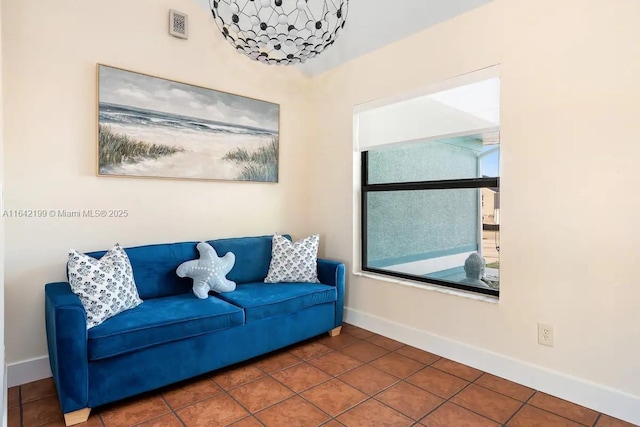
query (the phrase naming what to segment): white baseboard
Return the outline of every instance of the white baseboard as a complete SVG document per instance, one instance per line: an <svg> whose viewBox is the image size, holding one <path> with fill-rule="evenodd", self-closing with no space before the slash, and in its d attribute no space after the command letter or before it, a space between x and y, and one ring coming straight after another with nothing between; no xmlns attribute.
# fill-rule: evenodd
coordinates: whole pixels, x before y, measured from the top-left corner
<svg viewBox="0 0 640 427"><path fill-rule="evenodd" d="M456 341L354 309L345 308L345 322L464 364L560 398L570 401L625 421L640 425L640 396L633 395L608 387L557 372L526 362Z"/></svg>
<svg viewBox="0 0 640 427"><path fill-rule="evenodd" d="M7 386L11 387L31 382L50 377L52 376L48 356L43 356L41 357L35 358L19 362L12 363L7 365Z"/></svg>

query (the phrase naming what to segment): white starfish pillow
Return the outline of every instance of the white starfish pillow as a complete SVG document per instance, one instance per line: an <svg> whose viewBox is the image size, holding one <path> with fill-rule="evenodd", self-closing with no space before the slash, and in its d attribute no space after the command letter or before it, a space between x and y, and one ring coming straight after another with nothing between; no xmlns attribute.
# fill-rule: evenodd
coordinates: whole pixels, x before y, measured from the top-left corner
<svg viewBox="0 0 640 427"><path fill-rule="evenodd" d="M210 245L204 242L200 242L196 247L200 255L200 259L183 262L176 270L177 275L182 278L189 277L193 279L193 292L195 296L201 299L207 298L210 290L216 292L230 292L236 290L236 283L224 277L231 271L235 263L235 255L231 252L226 253L223 257L219 257L214 248Z"/></svg>

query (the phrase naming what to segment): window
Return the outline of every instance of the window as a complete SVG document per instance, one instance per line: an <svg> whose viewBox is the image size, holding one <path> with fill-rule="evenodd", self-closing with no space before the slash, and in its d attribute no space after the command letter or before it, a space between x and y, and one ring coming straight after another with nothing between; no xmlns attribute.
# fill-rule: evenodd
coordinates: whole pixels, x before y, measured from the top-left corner
<svg viewBox="0 0 640 427"><path fill-rule="evenodd" d="M499 79L495 77L451 87L446 90L357 113L357 137L361 166L361 269L365 271L492 295L499 296L500 132L499 127Z"/></svg>

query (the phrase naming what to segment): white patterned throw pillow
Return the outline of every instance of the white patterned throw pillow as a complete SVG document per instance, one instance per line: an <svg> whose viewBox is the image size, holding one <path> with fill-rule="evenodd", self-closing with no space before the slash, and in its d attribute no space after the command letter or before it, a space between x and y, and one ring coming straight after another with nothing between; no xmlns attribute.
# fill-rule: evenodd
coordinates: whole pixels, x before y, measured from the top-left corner
<svg viewBox="0 0 640 427"><path fill-rule="evenodd" d="M304 282L319 283L317 276L317 256L319 240L319 235L313 235L300 240L294 243L282 236L275 234L272 241L272 256L267 276L264 281L267 283L290 282Z"/></svg>
<svg viewBox="0 0 640 427"><path fill-rule="evenodd" d="M128 257L120 245L118 243L99 260L74 250L70 251L67 265L69 281L72 290L79 298L87 314L87 330L98 325L114 315L137 306L142 302L138 294L134 279L131 265Z"/></svg>

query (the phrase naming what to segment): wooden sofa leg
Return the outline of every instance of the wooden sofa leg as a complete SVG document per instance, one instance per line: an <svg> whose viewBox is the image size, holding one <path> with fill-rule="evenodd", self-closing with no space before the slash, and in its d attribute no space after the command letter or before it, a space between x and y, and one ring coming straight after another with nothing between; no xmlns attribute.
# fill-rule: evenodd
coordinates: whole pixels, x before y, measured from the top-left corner
<svg viewBox="0 0 640 427"><path fill-rule="evenodd" d="M333 329L328 332L329 336L333 337L338 336L341 332L342 326L339 326Z"/></svg>
<svg viewBox="0 0 640 427"><path fill-rule="evenodd" d="M90 414L91 408L84 408L79 410L67 413L64 414L65 422L66 426L69 426L77 424L82 423L88 420Z"/></svg>

